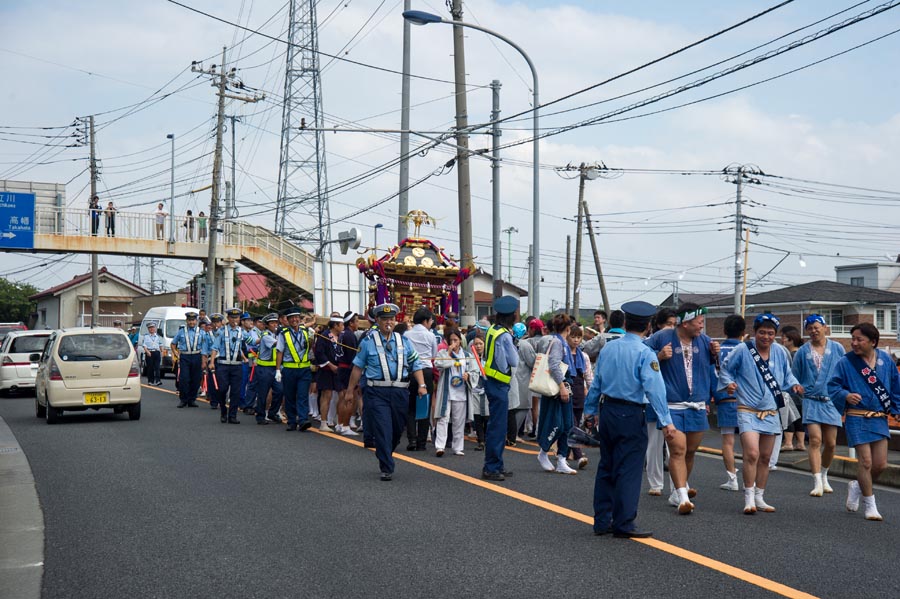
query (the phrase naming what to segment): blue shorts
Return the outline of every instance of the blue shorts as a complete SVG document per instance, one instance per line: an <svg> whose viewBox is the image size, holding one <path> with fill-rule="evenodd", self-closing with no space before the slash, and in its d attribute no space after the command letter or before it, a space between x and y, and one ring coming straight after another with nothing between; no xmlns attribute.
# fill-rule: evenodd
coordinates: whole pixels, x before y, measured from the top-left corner
<svg viewBox="0 0 900 599"><path fill-rule="evenodd" d="M737 411L737 415L738 425L740 433L751 432L756 432L760 434L778 435L783 433L780 419L778 415L767 415L764 419L760 419L755 413Z"/></svg>
<svg viewBox="0 0 900 599"><path fill-rule="evenodd" d="M716 404L717 410L717 424L719 428L738 428L737 411L737 400L717 400Z"/></svg>
<svg viewBox="0 0 900 599"><path fill-rule="evenodd" d="M840 414L830 399L824 400L820 400L809 398L804 398L802 403L803 419L803 424L825 424L840 427L842 426L842 420Z"/></svg>
<svg viewBox="0 0 900 599"><path fill-rule="evenodd" d="M707 415L705 410L696 410L690 408L686 409L670 409L670 415L673 423L676 429L684 433L701 432L705 431L709 428Z"/></svg>
<svg viewBox="0 0 900 599"><path fill-rule="evenodd" d="M847 415L845 421L844 426L849 446L854 447L859 445L878 441L890 438L890 431L887 418L867 418L860 416Z"/></svg>

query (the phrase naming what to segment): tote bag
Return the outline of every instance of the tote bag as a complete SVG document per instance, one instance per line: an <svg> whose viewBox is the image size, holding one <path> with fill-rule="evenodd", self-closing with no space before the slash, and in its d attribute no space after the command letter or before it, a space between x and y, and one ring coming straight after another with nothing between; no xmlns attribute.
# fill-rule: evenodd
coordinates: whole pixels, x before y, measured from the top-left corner
<svg viewBox="0 0 900 599"><path fill-rule="evenodd" d="M529 390L537 394L550 397L554 397L558 395L560 390L559 385L552 377L549 370L549 351L556 339L552 339L545 353L537 353L534 364L529 384ZM560 369L563 375L567 373L568 365L564 363L560 363Z"/></svg>

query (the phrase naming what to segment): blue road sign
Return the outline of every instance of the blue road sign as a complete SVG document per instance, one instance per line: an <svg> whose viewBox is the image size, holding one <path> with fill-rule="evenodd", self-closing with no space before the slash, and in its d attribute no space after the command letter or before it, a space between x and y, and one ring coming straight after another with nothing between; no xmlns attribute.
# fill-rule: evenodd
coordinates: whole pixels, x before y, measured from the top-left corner
<svg viewBox="0 0 900 599"><path fill-rule="evenodd" d="M33 249L34 243L35 193L0 192L0 248Z"/></svg>

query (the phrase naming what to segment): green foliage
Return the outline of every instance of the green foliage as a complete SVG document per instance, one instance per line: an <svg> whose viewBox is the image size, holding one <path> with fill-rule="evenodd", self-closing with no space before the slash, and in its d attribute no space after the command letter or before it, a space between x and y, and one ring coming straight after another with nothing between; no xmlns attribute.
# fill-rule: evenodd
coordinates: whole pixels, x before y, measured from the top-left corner
<svg viewBox="0 0 900 599"><path fill-rule="evenodd" d="M0 278L0 322L16 322L21 321L27 323L34 312L36 304L27 298L40 292L37 288L29 284L12 282L4 278Z"/></svg>

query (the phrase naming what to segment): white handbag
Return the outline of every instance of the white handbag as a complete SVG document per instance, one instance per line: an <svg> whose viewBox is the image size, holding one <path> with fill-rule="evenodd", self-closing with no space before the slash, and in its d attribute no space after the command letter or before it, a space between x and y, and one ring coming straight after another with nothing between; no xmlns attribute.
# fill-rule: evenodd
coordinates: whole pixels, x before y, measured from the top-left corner
<svg viewBox="0 0 900 599"><path fill-rule="evenodd" d="M558 395L560 391L559 384L551 377L549 369L549 351L556 339L552 339L546 353L538 353L536 354L529 384L529 390L535 393L543 396L554 397ZM559 366L563 376L567 373L568 365L563 362Z"/></svg>

